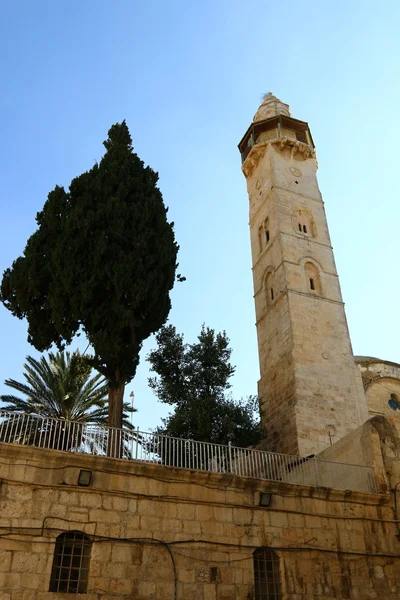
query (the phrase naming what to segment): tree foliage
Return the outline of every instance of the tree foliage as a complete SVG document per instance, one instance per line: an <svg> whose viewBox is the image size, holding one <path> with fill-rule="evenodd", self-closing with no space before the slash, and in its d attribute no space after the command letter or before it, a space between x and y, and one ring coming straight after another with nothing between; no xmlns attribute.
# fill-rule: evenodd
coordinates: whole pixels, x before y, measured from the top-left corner
<svg viewBox="0 0 400 600"><path fill-rule="evenodd" d="M177 333L174 326L169 325L162 328L156 336L158 347L148 355L151 368L157 375L149 379L149 384L156 394L160 401L174 406L174 412L163 420L163 427L158 428L158 432L175 437L224 444L231 442L235 445L242 446L255 445L261 438L261 431L254 410L255 398L250 396L246 402L236 402L227 395L231 386L229 381L235 370L230 361L231 349L225 332L219 333L203 325L197 343L185 345L183 336Z"/></svg>
<svg viewBox="0 0 400 600"><path fill-rule="evenodd" d="M107 403L108 385L104 377L99 374L92 376L92 368L88 363L85 356L76 351L72 353L66 352L49 353L48 357L43 356L38 360L28 355L24 367L24 382L19 382L13 379L6 379L5 384L20 395L6 394L0 396L0 401L6 405L2 407L7 415L0 429L0 440L9 442L18 441L22 443L49 446L58 449L66 450L85 442L89 438L85 428L72 425L77 423L103 426L107 424L108 410ZM123 424L126 429L133 429L127 415L132 412L132 407L124 403ZM23 413L18 415L13 413Z"/></svg>
<svg viewBox="0 0 400 600"><path fill-rule="evenodd" d="M28 341L41 352L55 343L60 350L82 329L95 352L90 363L107 378L110 386L110 425L121 426L123 387L135 374L143 341L165 323L171 307L169 293L174 285L178 247L161 193L157 186L158 175L133 152L131 139L126 122L112 126L104 143L106 151L101 161L88 171L73 179L68 190L58 186L50 193L42 211L37 214L38 228L28 241L24 252L3 275L0 299L13 314L28 321Z"/></svg>

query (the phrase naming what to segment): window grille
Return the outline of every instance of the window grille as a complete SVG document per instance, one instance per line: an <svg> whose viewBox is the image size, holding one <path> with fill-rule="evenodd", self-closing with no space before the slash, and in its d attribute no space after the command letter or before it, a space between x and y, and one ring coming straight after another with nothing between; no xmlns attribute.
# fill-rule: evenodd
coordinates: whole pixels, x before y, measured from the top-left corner
<svg viewBox="0 0 400 600"><path fill-rule="evenodd" d="M255 600L282 600L279 572L279 557L272 551L267 548L259 548L253 554L254 566Z"/></svg>
<svg viewBox="0 0 400 600"><path fill-rule="evenodd" d="M52 568L49 592L77 593L86 593L87 589L91 547L91 543L88 537L82 533L78 532L66 532L57 537Z"/></svg>

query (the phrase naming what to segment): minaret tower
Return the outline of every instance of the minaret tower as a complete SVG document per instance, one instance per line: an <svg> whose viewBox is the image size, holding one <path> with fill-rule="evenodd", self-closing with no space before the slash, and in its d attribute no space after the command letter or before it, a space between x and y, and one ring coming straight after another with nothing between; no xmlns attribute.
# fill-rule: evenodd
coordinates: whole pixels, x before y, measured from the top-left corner
<svg viewBox="0 0 400 600"><path fill-rule="evenodd" d="M359 370L354 360L323 202L316 177L317 165L312 137L307 123L291 117L290 108L270 93L265 96L251 124L239 145L242 158L242 169L246 178L250 205L250 223L255 305L260 367L259 396L262 420L266 433L264 449L289 454L307 455L319 452L362 424L369 417Z"/></svg>

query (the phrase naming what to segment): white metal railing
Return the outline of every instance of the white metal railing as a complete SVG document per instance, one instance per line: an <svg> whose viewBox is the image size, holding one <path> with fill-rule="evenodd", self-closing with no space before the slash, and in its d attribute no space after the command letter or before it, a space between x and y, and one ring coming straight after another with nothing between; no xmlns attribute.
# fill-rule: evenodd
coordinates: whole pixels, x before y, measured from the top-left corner
<svg viewBox="0 0 400 600"><path fill-rule="evenodd" d="M133 460L187 469L229 474L290 483L376 493L377 489L374 471L372 467L326 461L313 457L292 456L253 449L174 438L156 433L142 432L138 429L124 430L83 423L0 410L0 442L11 443L64 451Z"/></svg>

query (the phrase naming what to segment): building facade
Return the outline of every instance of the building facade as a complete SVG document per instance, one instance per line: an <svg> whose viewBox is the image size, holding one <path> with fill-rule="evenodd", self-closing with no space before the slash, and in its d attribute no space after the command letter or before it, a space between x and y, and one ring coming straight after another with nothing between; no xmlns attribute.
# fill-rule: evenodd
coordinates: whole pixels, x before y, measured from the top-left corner
<svg viewBox="0 0 400 600"><path fill-rule="evenodd" d="M353 461L362 460L373 463L378 485L375 493L344 490L183 469L9 444L0 443L0 600L66 600L78 597L84 600L296 600L308 599L397 600L400 596L400 551L399 524L390 490L395 480L400 481L400 443L394 427L382 417L376 417L353 434L349 449L345 444L337 453L343 461L349 451ZM92 473L88 487L79 485L81 471Z"/></svg>
<svg viewBox="0 0 400 600"><path fill-rule="evenodd" d="M288 106L269 93L264 99L239 146L249 194L256 320L261 373L259 396L266 437L262 449L246 449L169 439L161 440L170 451L157 454L160 440L149 450L149 438L137 432L135 440L125 431L126 459L108 458L100 448L110 447L111 433L105 428L84 437L75 425L0 412L0 600L196 600L396 600L400 599L400 365L368 357L354 359L323 204L316 177L317 165L312 137L307 123L291 117Z"/></svg>

